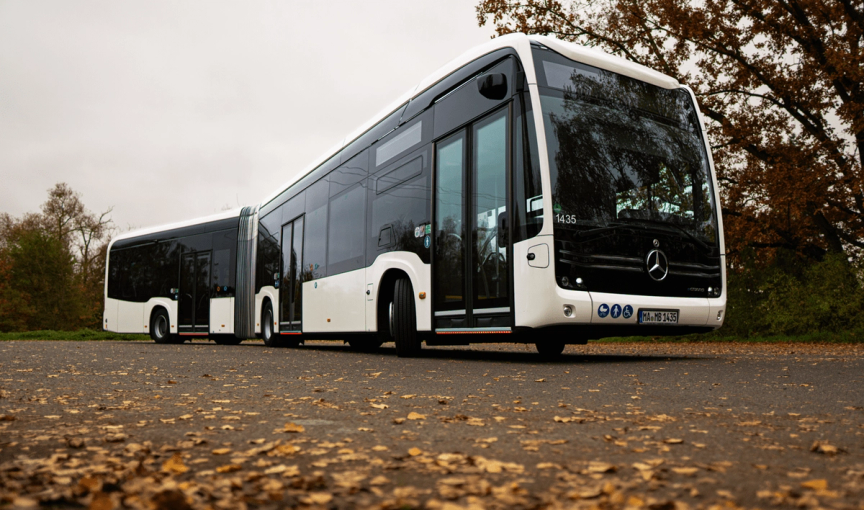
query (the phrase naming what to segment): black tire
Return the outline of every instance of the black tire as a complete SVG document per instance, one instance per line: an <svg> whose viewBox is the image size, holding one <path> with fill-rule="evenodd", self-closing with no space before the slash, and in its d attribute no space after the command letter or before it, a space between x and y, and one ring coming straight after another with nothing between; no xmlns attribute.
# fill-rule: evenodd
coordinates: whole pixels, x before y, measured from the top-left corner
<svg viewBox="0 0 864 510"><path fill-rule="evenodd" d="M286 347L297 347L300 343L299 335L292 335L288 337L281 335L274 330L274 317L272 305L270 301L266 301L262 311L261 324L261 337L266 346L275 348Z"/></svg>
<svg viewBox="0 0 864 510"><path fill-rule="evenodd" d="M170 323L167 311L163 308L159 308L151 315L150 326L150 335L154 342L158 344L168 344L177 343L177 339L180 339L179 335L172 335L170 332Z"/></svg>
<svg viewBox="0 0 864 510"><path fill-rule="evenodd" d="M210 339L219 345L238 345L244 340L233 335L227 334L220 335L210 335Z"/></svg>
<svg viewBox="0 0 864 510"><path fill-rule="evenodd" d="M563 352L566 346L566 345L563 341L553 340L542 342L535 343L536 348L540 355L546 358L554 358L560 356Z"/></svg>
<svg viewBox="0 0 864 510"><path fill-rule="evenodd" d="M422 346L416 327L416 312L412 286L409 279L404 277L396 280L395 284L393 301L390 305L390 327L395 343L397 355L401 357L413 357L419 354Z"/></svg>

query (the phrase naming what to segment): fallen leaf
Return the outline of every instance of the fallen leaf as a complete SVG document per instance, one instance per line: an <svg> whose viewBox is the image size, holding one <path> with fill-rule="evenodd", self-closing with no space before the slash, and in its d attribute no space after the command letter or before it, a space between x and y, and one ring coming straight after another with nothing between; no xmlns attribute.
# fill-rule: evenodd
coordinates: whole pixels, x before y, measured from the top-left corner
<svg viewBox="0 0 864 510"><path fill-rule="evenodd" d="M369 481L369 485L372 486L380 486L389 483L389 479L382 475L380 475L373 478Z"/></svg>
<svg viewBox="0 0 864 510"><path fill-rule="evenodd" d="M231 453L232 449L230 448L217 448L219 449L215 449L210 452L214 455L224 455L230 453Z"/></svg>
<svg viewBox="0 0 864 510"><path fill-rule="evenodd" d="M414 412L410 412L407 417L408 420L421 420L426 419L426 416L422 414Z"/></svg>
<svg viewBox="0 0 864 510"><path fill-rule="evenodd" d="M372 402L371 407L378 409L387 409L389 406L385 404L377 404L373 403Z"/></svg>
<svg viewBox="0 0 864 510"><path fill-rule="evenodd" d="M815 479L800 483L803 489L804 488L813 490L817 491L826 490L828 486L826 479Z"/></svg>
<svg viewBox="0 0 864 510"><path fill-rule="evenodd" d="M332 494L321 492L313 492L308 494L303 498L303 502L307 504L312 504L323 505L329 503L333 498ZM379 372L376 376L381 374Z"/></svg>
<svg viewBox="0 0 864 510"><path fill-rule="evenodd" d="M674 472L681 475L690 476L695 475L699 470L695 467L673 467L672 470Z"/></svg>
<svg viewBox="0 0 864 510"><path fill-rule="evenodd" d="M394 424L401 424L405 422L405 418L400 417L398 418L394 418L393 421Z"/></svg>
<svg viewBox="0 0 864 510"><path fill-rule="evenodd" d="M179 452L176 452L168 459L162 464L162 471L166 473L179 475L186 472L190 469L184 464L182 456Z"/></svg>
<svg viewBox="0 0 864 510"><path fill-rule="evenodd" d="M283 431L289 433L301 433L305 431L305 428L301 425L296 424L292 422L289 422L284 425Z"/></svg>
<svg viewBox="0 0 864 510"><path fill-rule="evenodd" d="M810 451L827 455L831 456L836 454L840 451L837 447L826 442L817 441L812 444Z"/></svg>
<svg viewBox="0 0 864 510"><path fill-rule="evenodd" d="M229 473L238 471L242 469L242 466L238 464L228 464L221 466L217 467L216 470L219 473Z"/></svg>
<svg viewBox="0 0 864 510"><path fill-rule="evenodd" d="M408 450L409 455L413 456L417 456L422 454L423 453L421 449L416 447L412 447L412 448Z"/></svg>
<svg viewBox="0 0 864 510"><path fill-rule="evenodd" d="M663 442L667 444L681 444L684 442L683 439L675 438L668 438L663 440Z"/></svg>

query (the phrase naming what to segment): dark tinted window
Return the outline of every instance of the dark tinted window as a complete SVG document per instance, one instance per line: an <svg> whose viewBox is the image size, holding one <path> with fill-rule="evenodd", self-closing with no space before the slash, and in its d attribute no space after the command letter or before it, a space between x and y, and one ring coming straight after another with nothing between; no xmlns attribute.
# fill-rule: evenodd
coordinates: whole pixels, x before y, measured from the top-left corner
<svg viewBox="0 0 864 510"><path fill-rule="evenodd" d="M525 93L514 102L514 136L513 145L515 150L514 159L514 190L515 194L514 237L514 243L537 235L542 228L543 220L543 202L538 153L536 138L536 130L529 95Z"/></svg>
<svg viewBox="0 0 864 510"><path fill-rule="evenodd" d="M407 251L417 253L423 262L429 263L430 259L429 251L424 245L427 227L430 223L431 213L431 175L430 148L427 146L380 171L379 175L371 177L369 196L370 216L367 247L367 265L371 265L378 254L390 251ZM382 184L383 192L379 193L375 191L379 181L395 173L403 175L416 175L405 180L391 179L386 186ZM418 164L420 171L416 171Z"/></svg>
<svg viewBox="0 0 864 510"><path fill-rule="evenodd" d="M406 163L399 166L376 179L375 184L375 191L379 194L413 177L420 175L423 169L423 155L413 159Z"/></svg>
<svg viewBox="0 0 864 510"><path fill-rule="evenodd" d="M328 178L330 183L329 194L332 197L342 192L357 183L365 180L367 176L368 160L368 152L364 151L342 165L331 173Z"/></svg>
<svg viewBox="0 0 864 510"><path fill-rule="evenodd" d="M336 274L363 267L364 257L364 249L363 240L365 236L365 187L361 185L356 185L348 191L331 198L329 215L330 221L328 234L329 238L328 247L328 275Z"/></svg>
<svg viewBox="0 0 864 510"><path fill-rule="evenodd" d="M437 102L434 108L434 137L437 138L479 116L509 99L513 89L514 79L513 81L514 58L507 59L485 72L483 75L501 73L507 77L508 92L503 100L495 100L489 99L480 94L476 78L472 78Z"/></svg>
<svg viewBox="0 0 864 510"><path fill-rule="evenodd" d="M303 261L305 266L304 271L308 271L311 279L320 278L327 275L326 258L328 195L328 179L322 179L310 187L306 193L306 219Z"/></svg>

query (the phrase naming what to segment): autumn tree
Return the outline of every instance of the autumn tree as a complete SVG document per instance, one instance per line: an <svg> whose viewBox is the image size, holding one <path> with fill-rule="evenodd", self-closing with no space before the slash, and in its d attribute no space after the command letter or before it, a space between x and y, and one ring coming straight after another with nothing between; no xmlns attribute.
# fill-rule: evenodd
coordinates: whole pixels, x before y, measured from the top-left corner
<svg viewBox="0 0 864 510"><path fill-rule="evenodd" d="M856 256L864 246L864 173L864 87L864 5L848 0L716 0L695 3L684 0L607 0L563 2L551 0L483 0L476 6L479 24L493 23L499 35L517 32L548 35L602 49L664 73L693 88L706 123L720 185L728 251L734 264L745 249L756 250L761 260L771 260L778 250L789 251L804 260L822 260L828 252Z"/></svg>
<svg viewBox="0 0 864 510"><path fill-rule="evenodd" d="M82 327L99 327L101 323L102 299L106 248L112 225L108 216L111 210L96 215L86 209L79 194L64 183L60 183L48 191L48 200L41 206L41 214L30 213L18 219L6 214L0 214L0 332L27 329L74 329Z"/></svg>

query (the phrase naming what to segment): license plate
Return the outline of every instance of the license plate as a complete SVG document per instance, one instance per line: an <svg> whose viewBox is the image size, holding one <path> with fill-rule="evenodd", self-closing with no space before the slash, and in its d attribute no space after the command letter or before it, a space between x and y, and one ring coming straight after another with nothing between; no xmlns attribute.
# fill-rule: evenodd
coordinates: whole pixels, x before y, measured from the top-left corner
<svg viewBox="0 0 864 510"><path fill-rule="evenodd" d="M669 310L639 310L639 324L678 324L678 310L671 311Z"/></svg>

